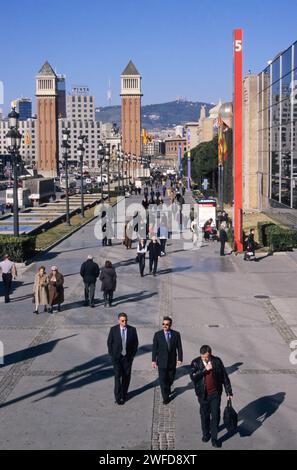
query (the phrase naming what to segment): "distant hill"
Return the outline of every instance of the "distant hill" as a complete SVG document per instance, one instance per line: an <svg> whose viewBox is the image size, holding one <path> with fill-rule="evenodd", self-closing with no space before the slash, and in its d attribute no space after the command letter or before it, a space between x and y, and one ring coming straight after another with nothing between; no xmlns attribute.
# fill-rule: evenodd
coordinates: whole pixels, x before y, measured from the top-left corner
<svg viewBox="0 0 297 470"><path fill-rule="evenodd" d="M208 112L210 108L214 106L214 105L202 102L195 102L180 100L178 101L142 106L142 127L149 130L156 129L160 130L193 121L198 121L200 114L200 109L202 105L206 105L206 111ZM111 106L109 107L96 108L96 120L104 122L115 122L120 126L120 116L121 106Z"/></svg>

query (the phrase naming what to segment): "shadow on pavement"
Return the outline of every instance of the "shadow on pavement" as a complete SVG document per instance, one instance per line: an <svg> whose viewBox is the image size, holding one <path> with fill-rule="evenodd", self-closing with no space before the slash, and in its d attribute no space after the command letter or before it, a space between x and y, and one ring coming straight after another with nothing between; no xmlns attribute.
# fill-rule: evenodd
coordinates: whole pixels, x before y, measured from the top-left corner
<svg viewBox="0 0 297 470"><path fill-rule="evenodd" d="M116 298L114 300L113 306L115 307L121 304L126 303L136 302L151 298L152 297L159 294L157 293L159 292L154 292L142 291L138 293L124 295Z"/></svg>
<svg viewBox="0 0 297 470"><path fill-rule="evenodd" d="M1 368L21 362L30 359L34 359L41 356L45 354L51 353L57 344L59 342L63 340L71 338L77 336L77 333L69 336L54 340L21 350L4 356L4 365L0 367Z"/></svg>
<svg viewBox="0 0 297 470"><path fill-rule="evenodd" d="M237 428L234 432L227 432L220 440L222 442L226 441L238 433L242 437L247 437L252 435L258 428L262 426L265 421L276 412L282 403L284 402L286 393L284 392L280 392L275 394L262 397L252 402L238 412L238 423L241 422ZM221 425L220 430L225 429Z"/></svg>
<svg viewBox="0 0 297 470"><path fill-rule="evenodd" d="M9 406L27 399L35 397L42 393L47 392L45 396L35 399L34 403L45 399L49 397L54 397L60 395L60 394L69 390L78 389L89 384L110 378L114 376L114 372L110 356L108 354L104 354L85 363L68 370L56 377L49 379L48 382L57 381L53 384L34 391L9 401L7 401L0 406L2 408ZM151 344L142 346L138 350L137 355L142 355L148 353L151 349ZM112 397L113 389L113 384L110 393Z"/></svg>

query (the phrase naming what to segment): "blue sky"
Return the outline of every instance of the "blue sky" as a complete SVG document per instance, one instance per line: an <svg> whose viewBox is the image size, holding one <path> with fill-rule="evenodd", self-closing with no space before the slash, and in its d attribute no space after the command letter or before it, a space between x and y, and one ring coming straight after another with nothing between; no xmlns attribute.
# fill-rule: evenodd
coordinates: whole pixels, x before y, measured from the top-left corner
<svg viewBox="0 0 297 470"><path fill-rule="evenodd" d="M179 0L71 0L11 0L2 2L0 13L1 48L0 63L0 80L4 83L5 99L4 109L6 113L11 99L20 96L34 97L36 74L45 60L49 60L55 70L66 75L68 92L73 84L87 84L95 96L97 105L107 105L108 80L111 80L113 96L112 104L119 104L120 75L131 57L142 76L143 104L149 104L170 101L180 95L194 101L216 102L219 98L230 100L232 96L232 30L241 26L244 30L244 71L258 72L265 67L267 62L297 39L297 2L293 0L245 0Z"/></svg>

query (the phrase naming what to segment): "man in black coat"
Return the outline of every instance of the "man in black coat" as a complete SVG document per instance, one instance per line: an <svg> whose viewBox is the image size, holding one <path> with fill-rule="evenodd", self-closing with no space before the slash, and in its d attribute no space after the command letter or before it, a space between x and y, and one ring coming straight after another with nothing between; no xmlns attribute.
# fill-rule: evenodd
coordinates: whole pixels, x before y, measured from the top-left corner
<svg viewBox="0 0 297 470"><path fill-rule="evenodd" d="M84 293L85 291L85 301L84 305L94 307L94 301L95 287L96 281L100 273L99 267L97 263L93 261L93 256L88 254L88 259L81 265L80 274L83 279L85 288Z"/></svg>
<svg viewBox="0 0 297 470"><path fill-rule="evenodd" d="M120 405L124 404L126 400L131 377L132 364L138 348L138 338L136 328L127 324L128 319L126 313L120 313L118 316L118 325L112 327L110 330L107 343L108 348L108 352L112 359L115 376L115 381L114 392L116 403Z"/></svg>
<svg viewBox="0 0 297 470"><path fill-rule="evenodd" d="M171 389L174 379L177 365L180 366L183 360L183 354L181 338L179 332L172 330L171 331L172 319L166 316L163 319L163 330L156 332L153 339L152 362L152 368L158 368L160 386L163 400L163 404L168 404L170 400Z"/></svg>
<svg viewBox="0 0 297 470"><path fill-rule="evenodd" d="M224 256L225 255L224 251L225 247L225 243L227 242L228 236L227 238L226 226L226 222L223 222L220 227L219 238L221 247L220 248L220 256Z"/></svg>
<svg viewBox="0 0 297 470"><path fill-rule="evenodd" d="M221 442L217 440L218 428L220 420L220 408L223 385L228 399L232 399L232 389L230 381L222 360L218 357L213 356L211 348L207 345L203 345L200 349L200 357L195 358L191 364L191 370L190 377L194 384L197 397L200 405L201 425L203 434L202 441L207 443L211 438L213 447L221 447Z"/></svg>
<svg viewBox="0 0 297 470"><path fill-rule="evenodd" d="M157 239L157 237L153 236L151 241L148 246L147 250L149 254L149 271L151 275L153 269L153 275L156 276L156 274L158 263L158 259L161 255L161 246Z"/></svg>

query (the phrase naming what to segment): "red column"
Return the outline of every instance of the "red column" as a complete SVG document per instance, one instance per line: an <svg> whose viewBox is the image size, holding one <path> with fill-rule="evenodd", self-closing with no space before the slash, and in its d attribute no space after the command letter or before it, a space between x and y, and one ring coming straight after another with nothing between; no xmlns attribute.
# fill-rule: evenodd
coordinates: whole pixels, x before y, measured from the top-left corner
<svg viewBox="0 0 297 470"><path fill-rule="evenodd" d="M233 36L234 76L234 125L233 144L234 166L234 233L235 249L239 252L243 252L242 227L242 195L243 191L242 170L243 133L243 117L242 113L243 103L243 78L242 74L243 56L243 29L236 29Z"/></svg>

